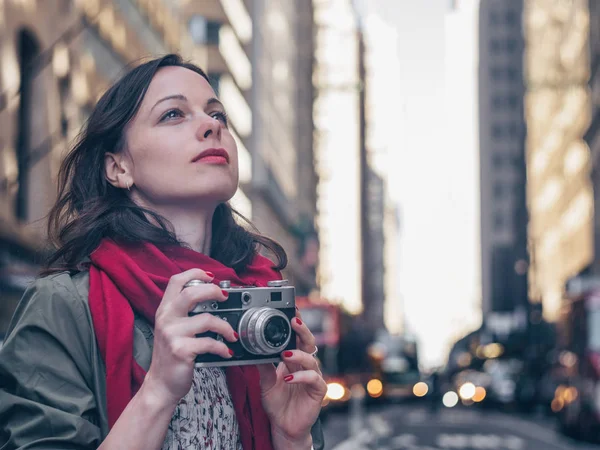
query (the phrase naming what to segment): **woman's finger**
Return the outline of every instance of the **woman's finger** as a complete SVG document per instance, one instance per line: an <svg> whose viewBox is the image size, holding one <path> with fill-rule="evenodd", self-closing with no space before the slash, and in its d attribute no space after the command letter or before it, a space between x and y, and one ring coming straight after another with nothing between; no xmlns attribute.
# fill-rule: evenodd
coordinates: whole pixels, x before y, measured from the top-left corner
<svg viewBox="0 0 600 450"><path fill-rule="evenodd" d="M215 277L212 273L203 271L202 269L191 269L172 276L169 281L163 296L163 302L169 302L173 301L184 288L184 285L191 280L198 279L209 283Z"/></svg>
<svg viewBox="0 0 600 450"><path fill-rule="evenodd" d="M292 373L283 377L284 381L288 384L301 384L309 386L316 392L320 395L324 396L327 391L327 386L322 376L313 370L306 370Z"/></svg>
<svg viewBox="0 0 600 450"><path fill-rule="evenodd" d="M196 285L188 287L181 291L177 299L172 304L172 305L180 315L187 315L187 313L191 311L200 303L215 301L225 301L228 297L227 291L222 290L219 286L211 283ZM199 311L198 312L208 312L211 304L207 303L204 306L208 309Z"/></svg>
<svg viewBox="0 0 600 450"><path fill-rule="evenodd" d="M319 372L318 361L311 355L307 353L300 350L287 350L282 353L282 357L283 361L287 365L290 372L294 371L293 368L288 363L297 365L299 367L303 370L314 370Z"/></svg>
<svg viewBox="0 0 600 450"><path fill-rule="evenodd" d="M210 332L216 333L231 342L236 342L240 337L228 322L211 314L205 313L178 319L168 325L167 331L180 336L193 337L199 334Z"/></svg>
<svg viewBox="0 0 600 450"><path fill-rule="evenodd" d="M190 349L194 356L202 354L212 354L228 359L232 357L234 353L225 343L216 340L212 338L205 337L201 338L191 338Z"/></svg>
<svg viewBox="0 0 600 450"><path fill-rule="evenodd" d="M180 360L187 361L193 361L197 355L206 354L212 354L220 356L227 359L231 358L233 354L225 343L207 337L205 338L180 338L169 341L168 347L171 354Z"/></svg>
<svg viewBox="0 0 600 450"><path fill-rule="evenodd" d="M312 354L316 349L315 338L306 325L302 321L300 318L296 317L291 321L292 329L296 332L297 338L297 348L305 352Z"/></svg>

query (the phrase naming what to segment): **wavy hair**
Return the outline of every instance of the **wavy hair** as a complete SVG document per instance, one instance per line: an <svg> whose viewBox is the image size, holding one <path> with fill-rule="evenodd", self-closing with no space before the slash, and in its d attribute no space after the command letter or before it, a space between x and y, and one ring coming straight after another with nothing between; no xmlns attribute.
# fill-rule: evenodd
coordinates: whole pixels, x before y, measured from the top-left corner
<svg viewBox="0 0 600 450"><path fill-rule="evenodd" d="M171 54L151 60L131 69L110 87L97 103L72 149L61 164L58 179L58 197L49 214L48 235L54 248L46 263L44 274L67 270L76 271L83 269L82 263L98 246L103 238L109 237L118 242L128 243L149 242L158 246L183 245L176 237L171 224L155 212L141 207L132 201L125 190L113 186L106 180L104 161L106 152L118 153L124 150L126 126L136 114L154 76L160 68L170 66L184 67L197 73L209 81L208 76L198 67L183 60L179 55ZM283 248L275 241L260 234L251 223L227 203L221 203L215 210L212 221L211 257L241 273L250 263L261 247L271 251L277 259L274 269L282 270L287 264L287 256Z"/></svg>

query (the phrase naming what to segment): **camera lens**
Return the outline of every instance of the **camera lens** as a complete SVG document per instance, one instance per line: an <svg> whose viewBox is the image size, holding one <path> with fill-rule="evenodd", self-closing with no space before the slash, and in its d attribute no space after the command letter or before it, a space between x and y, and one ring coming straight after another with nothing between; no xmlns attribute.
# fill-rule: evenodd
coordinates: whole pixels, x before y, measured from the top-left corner
<svg viewBox="0 0 600 450"><path fill-rule="evenodd" d="M288 344L291 338L291 326L288 318L281 310L268 307L260 307L258 308L251 308L244 313L241 318L239 323L238 332L240 336L240 342L246 351L255 355L273 355L278 353L284 349Z"/></svg>
<svg viewBox="0 0 600 450"><path fill-rule="evenodd" d="M273 347L277 348L283 345L286 341L290 331L289 322L285 319L279 316L277 316L269 319L266 323L264 330L264 336L267 343Z"/></svg>

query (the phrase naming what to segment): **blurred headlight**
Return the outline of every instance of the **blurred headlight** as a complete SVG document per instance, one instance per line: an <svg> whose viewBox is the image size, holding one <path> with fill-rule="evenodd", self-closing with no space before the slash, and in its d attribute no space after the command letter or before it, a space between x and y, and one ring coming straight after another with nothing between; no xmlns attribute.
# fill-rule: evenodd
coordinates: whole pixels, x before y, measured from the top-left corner
<svg viewBox="0 0 600 450"><path fill-rule="evenodd" d="M465 383L460 387L459 392L460 397L464 400L470 400L474 397L476 392L476 388L474 384L469 382Z"/></svg>
<svg viewBox="0 0 600 450"><path fill-rule="evenodd" d="M475 393L472 399L475 402L482 402L485 398L487 394L485 388L480 386L479 386L475 388Z"/></svg>
<svg viewBox="0 0 600 450"><path fill-rule="evenodd" d="M444 405L445 406L449 408L456 406L459 400L458 396L455 392L451 391L445 393L442 400Z"/></svg>
<svg viewBox="0 0 600 450"><path fill-rule="evenodd" d="M496 343L493 343L486 345L483 350L483 353L486 358L493 359L500 357L504 352L504 347L500 344Z"/></svg>
<svg viewBox="0 0 600 450"><path fill-rule="evenodd" d="M574 402L578 397L578 392L576 388L572 386L571 386L564 391L563 398L565 403L568 404Z"/></svg>
<svg viewBox="0 0 600 450"><path fill-rule="evenodd" d="M345 394L345 388L341 384L336 382L332 382L327 384L327 391L326 396L331 399L334 400L339 400L343 398Z"/></svg>
<svg viewBox="0 0 600 450"><path fill-rule="evenodd" d="M377 379L371 379L367 384L367 391L371 397L376 398L381 396L383 392L383 385L381 381Z"/></svg>
<svg viewBox="0 0 600 450"><path fill-rule="evenodd" d="M427 384L423 382L419 382L414 385L413 390L413 394L417 397L424 397L428 392L429 388Z"/></svg>

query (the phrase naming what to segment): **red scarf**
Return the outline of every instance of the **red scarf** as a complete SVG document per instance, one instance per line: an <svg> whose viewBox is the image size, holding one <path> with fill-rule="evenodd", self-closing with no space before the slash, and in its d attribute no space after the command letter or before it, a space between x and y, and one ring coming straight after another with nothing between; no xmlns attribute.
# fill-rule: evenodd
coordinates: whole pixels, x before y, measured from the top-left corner
<svg viewBox="0 0 600 450"><path fill-rule="evenodd" d="M193 268L200 268L215 275L214 282L231 279L232 285L245 285L266 286L267 281L281 278L281 274L272 268L273 262L258 254L241 277L234 270L203 254L180 247L172 247L164 251L159 250L156 246L148 244L129 246L118 245L112 240L104 239L91 256L89 302L98 345L106 367L107 403L109 426L112 427L143 382L146 372L133 358L134 309L153 325L156 311L171 276ZM239 425L241 441L244 450L259 449L272 450L269 420L262 406L258 370L254 365L226 368L227 383Z"/></svg>

